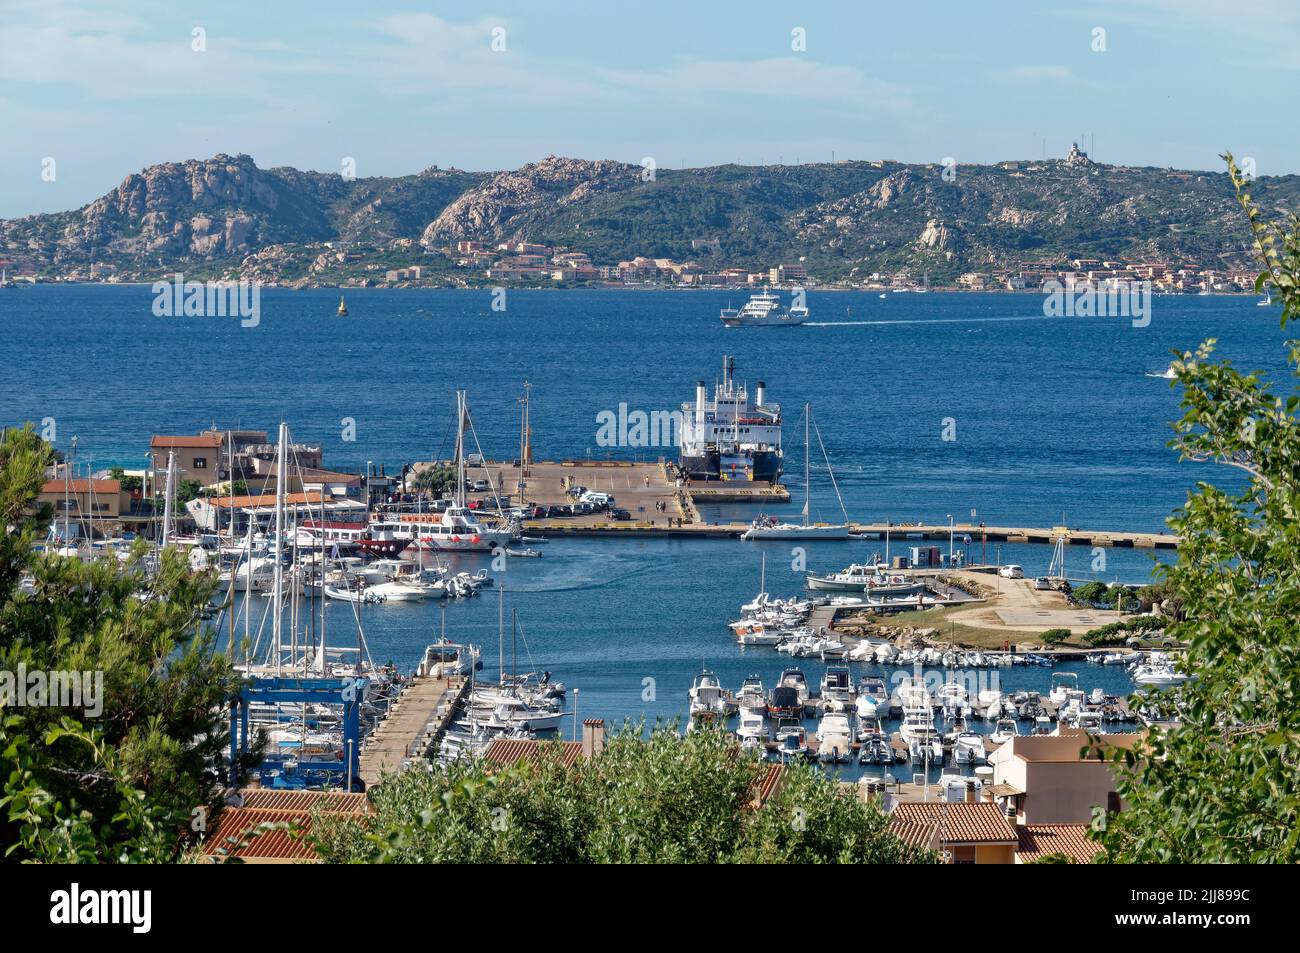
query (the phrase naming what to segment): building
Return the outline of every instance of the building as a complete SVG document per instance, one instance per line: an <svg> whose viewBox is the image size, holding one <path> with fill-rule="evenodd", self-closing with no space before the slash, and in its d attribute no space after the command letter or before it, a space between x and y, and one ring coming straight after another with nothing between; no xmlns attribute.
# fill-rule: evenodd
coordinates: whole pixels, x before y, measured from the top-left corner
<svg viewBox="0 0 1300 953"><path fill-rule="evenodd" d="M109 535L116 532L120 518L131 513L131 502L129 494L123 491L118 480L74 478L62 477L44 482L36 501L41 505L49 504L54 510L54 533L63 540Z"/></svg>
<svg viewBox="0 0 1300 953"><path fill-rule="evenodd" d="M955 864L1013 864L1019 840L1015 827L1003 814L996 804L988 801L968 800L952 802L940 801L898 803L890 815L889 830L910 845L941 852L947 862Z"/></svg>
<svg viewBox="0 0 1300 953"><path fill-rule="evenodd" d="M204 486L210 486L224 478L219 471L220 459L222 455L223 437L211 432L192 436L174 435L154 435L150 444L150 466L160 490L164 485L170 455L174 454L177 471L177 480L193 480Z"/></svg>
<svg viewBox="0 0 1300 953"><path fill-rule="evenodd" d="M1112 765L1094 753L1083 754L1088 747L1088 735L1076 729L1062 729L1059 734L1022 736L1014 738L991 753L988 760L994 771L991 791L995 802L1021 825L1060 824L1090 824L1099 810L1119 811L1122 804L1115 787ZM1141 742L1141 734L1101 734L1098 741L1106 748L1130 748Z"/></svg>
<svg viewBox="0 0 1300 953"><path fill-rule="evenodd" d="M201 496L185 504L185 508L201 532L228 533L241 537L252 523L255 531L274 532L276 502L274 492L259 495L231 496ZM311 492L286 493L283 519L288 527L322 519L322 511L328 523L355 525L358 531L365 529L368 511L365 503L357 499L333 498L319 490Z"/></svg>

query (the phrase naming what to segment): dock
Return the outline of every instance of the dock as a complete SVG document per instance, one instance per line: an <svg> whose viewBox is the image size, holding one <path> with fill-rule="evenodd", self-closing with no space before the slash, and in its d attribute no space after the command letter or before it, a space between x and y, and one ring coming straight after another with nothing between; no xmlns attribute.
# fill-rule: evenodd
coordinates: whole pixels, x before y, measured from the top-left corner
<svg viewBox="0 0 1300 953"><path fill-rule="evenodd" d="M365 743L360 756L360 777L367 787L379 782L384 775L400 772L408 760L425 757L447 726L469 686L469 679L463 677L439 678L416 674L405 687L388 716Z"/></svg>
<svg viewBox="0 0 1300 953"><path fill-rule="evenodd" d="M469 467L471 478L485 477L492 489L482 492L509 497L512 502L554 505L573 502L567 491L576 486L611 494L631 519L615 520L606 513L542 520L524 520L525 531L537 535L626 538L667 536L686 539L739 537L751 527L749 522L705 522L699 510L700 505L747 503L760 507L789 501L790 495L784 485L742 481L687 481L665 456L652 461L574 460L530 462L520 467L519 461L476 464ZM969 535L973 543L1054 544L1062 537L1068 545L1112 548L1177 549L1178 536L1161 532L1091 529L1063 526L1041 527L935 523L849 522L849 531L856 538L906 545L908 541L963 539Z"/></svg>

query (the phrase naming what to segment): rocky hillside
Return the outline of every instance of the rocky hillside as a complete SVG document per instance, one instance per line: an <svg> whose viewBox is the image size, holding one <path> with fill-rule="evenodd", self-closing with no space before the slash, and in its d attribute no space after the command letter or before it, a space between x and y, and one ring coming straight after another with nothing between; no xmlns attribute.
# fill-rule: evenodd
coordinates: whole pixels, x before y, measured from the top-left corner
<svg viewBox="0 0 1300 953"><path fill-rule="evenodd" d="M390 261L409 264L460 240L529 240L586 251L599 264L640 256L699 259L707 264L763 267L804 257L811 273L826 280L900 269L930 272L934 280L1031 261L1089 257L1233 266L1246 263L1244 226L1224 174L1096 165L1083 158L954 167L864 161L814 165L657 170L652 179L636 164L551 157L513 171L489 174L432 168L411 177L356 179L284 168L262 170L247 156L161 164L129 176L114 191L76 211L0 222L0 258L52 275L94 262L114 265L122 276L150 278L169 271L221 263L232 273L251 269L263 280L294 279L278 262L295 262L303 275L326 241L374 251L374 268ZM1259 179L1253 193L1262 203L1290 209L1300 208L1300 175ZM717 252L692 251L691 239L718 239Z"/></svg>

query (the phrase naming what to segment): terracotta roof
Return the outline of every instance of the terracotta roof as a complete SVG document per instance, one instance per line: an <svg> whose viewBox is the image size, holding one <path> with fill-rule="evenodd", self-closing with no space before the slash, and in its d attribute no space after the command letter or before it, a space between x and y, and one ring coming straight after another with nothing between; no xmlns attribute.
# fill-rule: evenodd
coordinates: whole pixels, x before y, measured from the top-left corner
<svg viewBox="0 0 1300 953"><path fill-rule="evenodd" d="M536 762L546 753L554 750L554 741L545 741L530 739L514 739L496 738L485 752L485 758L488 763L504 766L513 766L522 761L529 762ZM562 762L566 768L573 766L582 755L582 744L578 742L560 742Z"/></svg>
<svg viewBox="0 0 1300 953"><path fill-rule="evenodd" d="M762 807L778 790L784 774L784 763L771 763L766 765L763 775L758 778L751 787L751 801L755 807Z"/></svg>
<svg viewBox="0 0 1300 953"><path fill-rule="evenodd" d="M222 437L217 435L154 435L151 439L151 448L215 448L222 446Z"/></svg>
<svg viewBox="0 0 1300 953"><path fill-rule="evenodd" d="M910 846L916 847L924 850L938 850L938 821L910 821L891 816L888 826L889 832Z"/></svg>
<svg viewBox="0 0 1300 953"><path fill-rule="evenodd" d="M1023 863L1033 862L1051 854L1063 854L1076 863L1091 863L1101 849L1097 843L1089 839L1087 824L1044 824L1040 825L1023 825L1018 828L1019 845L1017 849L1017 859Z"/></svg>
<svg viewBox="0 0 1300 953"><path fill-rule="evenodd" d="M1017 843L1017 833L996 804L986 801L974 802L922 802L898 804L891 816L891 828L896 819L899 824L926 824L938 827L938 836L942 844Z"/></svg>
<svg viewBox="0 0 1300 953"><path fill-rule="evenodd" d="M203 852L210 856L236 855L246 860L277 862L314 861L318 856L304 838L293 838L286 828L254 834L261 824L294 824L304 832L311 831L313 813L362 816L372 811L364 794L340 792L284 791L264 789L248 789L241 792L243 807L225 807L219 815L215 826L205 837Z"/></svg>
<svg viewBox="0 0 1300 953"><path fill-rule="evenodd" d="M76 478L69 480L65 478L46 481L42 487L42 493L61 493L65 492L80 493L90 492L110 494L116 494L120 492L120 481L113 479L94 479Z"/></svg>

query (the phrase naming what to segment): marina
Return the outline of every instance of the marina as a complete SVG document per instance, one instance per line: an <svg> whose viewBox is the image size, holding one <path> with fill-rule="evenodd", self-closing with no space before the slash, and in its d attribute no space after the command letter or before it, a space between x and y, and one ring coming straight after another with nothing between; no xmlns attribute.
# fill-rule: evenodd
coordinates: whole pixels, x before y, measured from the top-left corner
<svg viewBox="0 0 1300 953"><path fill-rule="evenodd" d="M421 760L481 750L495 738L576 736L578 712L619 724L625 718L734 724L741 743L779 759L805 755L850 780L874 769L906 776L917 738L895 693L900 666L875 654L885 641L922 674L947 668L999 676L1008 699L1036 692L1053 730L1062 712L1034 659L1075 671L1107 701L1066 718L1122 727L1138 723L1120 702L1137 684L1169 684L1176 676L1156 665L1131 678L1126 665L1090 665L1091 652L1076 645L1045 647L1037 638L1046 628L1063 627L1076 637L1120 617L998 575L1010 561L1043 573L1050 551L1080 547L1072 578L1096 578L1086 567L1099 547L1113 553L1111 570L1139 579L1148 571L1126 554L1174 549L1177 539L1161 532L1007 520L882 520L860 517L862 485L855 459L836 446L853 426L817 422L806 400L796 426L802 439L783 440L782 412L765 383L750 388L727 356L712 390L702 381L682 410L681 442L644 459L534 458L535 428L551 426L552 418L514 402L515 421L484 423L473 392L456 393L450 425L409 445L444 446L449 453L406 466L406 479L437 471L451 475L442 499L417 493L368 462L359 477L325 471L321 451L287 433L234 447L218 427L207 437L171 437L149 474L151 492L169 501L194 463L184 441L203 441L244 475L257 468L261 491L238 497L218 491L134 517L136 532L186 548L195 566L214 565L222 582L213 622L257 680L365 678L355 732L347 727L348 703L319 700L342 687L321 683L309 701L250 702L250 723L271 725L278 751L261 773L266 786L367 785ZM947 742L928 746L933 770L967 771L1009 727L974 703L961 723L947 721L939 683L926 687ZM748 678L772 686L790 666L804 673L803 701L782 724L730 703ZM725 608L761 576L803 606L797 625ZM74 526L79 497L54 540L65 552L112 551L96 519ZM448 672L429 656L438 644L473 647L473 662ZM865 709L855 704L865 679L883 678L891 697ZM620 623L649 600L665 607L650 628ZM526 624L530 658L522 665L504 647ZM716 684L687 699L703 662ZM512 430L519 452L494 458L484 450L507 444ZM918 646L881 628L924 633Z"/></svg>

